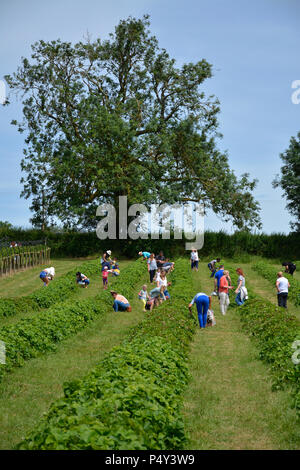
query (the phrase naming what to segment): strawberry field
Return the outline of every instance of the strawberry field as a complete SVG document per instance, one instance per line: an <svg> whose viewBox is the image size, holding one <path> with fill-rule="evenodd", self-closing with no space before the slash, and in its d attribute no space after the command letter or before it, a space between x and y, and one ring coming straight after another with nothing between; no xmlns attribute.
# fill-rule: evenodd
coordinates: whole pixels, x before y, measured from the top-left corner
<svg viewBox="0 0 300 470"><path fill-rule="evenodd" d="M297 299L299 280L296 276L292 279L288 311L276 307L276 293L270 281L275 282L277 266L270 261L254 260L243 265L250 299L242 306L237 308L234 291L230 293L230 305L225 317L220 314L217 296L211 298L217 325L200 331L196 311L190 316L188 304L197 292L212 293L213 283L205 261L200 261L199 272L191 271L188 257L175 259L175 270L168 275L170 299L148 312L143 312L137 293L145 282L150 290L146 263L141 259L121 262L120 277L109 277L109 290L103 290L99 260L78 261L76 266L50 283L48 287L40 287L23 296L0 298L0 339L6 346L6 362L0 365L0 425L0 444L2 448L51 450L88 449L120 450L221 448L298 448L300 440L300 365L290 358L298 356L292 345L300 338L300 311ZM133 307L131 312L113 312L110 287L125 296ZM89 289L80 289L75 282L75 274L79 270L91 279ZM237 285L236 261L225 260L233 285ZM257 416L263 416L262 425Z"/></svg>

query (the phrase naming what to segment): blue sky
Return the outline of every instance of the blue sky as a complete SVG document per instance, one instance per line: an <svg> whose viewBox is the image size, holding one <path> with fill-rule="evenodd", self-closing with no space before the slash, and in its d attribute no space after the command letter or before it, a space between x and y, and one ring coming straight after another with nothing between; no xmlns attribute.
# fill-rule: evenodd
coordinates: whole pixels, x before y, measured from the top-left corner
<svg viewBox="0 0 300 470"><path fill-rule="evenodd" d="M214 75L205 85L203 90L218 97L221 103L220 128L224 138L219 142L219 148L227 151L231 167L239 175L245 172L260 180L254 194L262 206L263 232L288 232L291 218L285 207L286 203L280 189L273 189L271 183L281 166L279 155L288 147L291 136L295 136L300 130L300 106L292 103L292 82L300 79L299 45L300 41L300 2L296 0L199 0L113 0L109 2L100 0L68 0L36 1L11 0L0 6L0 78L16 70L22 56L29 57L31 44L39 39L50 40L60 38L67 41L77 42L89 33L93 40L97 37L106 38L120 20L129 16L140 17L146 13L150 15L152 33L158 38L160 46L165 48L180 64L204 58L213 65ZM29 202L19 197L22 187L20 183L21 174L20 167L24 139L10 123L12 119L22 117L21 100L13 99L11 106L0 108L0 220L8 220L16 225L29 226ZM205 221L205 228L233 230L231 224L224 223L210 212Z"/></svg>

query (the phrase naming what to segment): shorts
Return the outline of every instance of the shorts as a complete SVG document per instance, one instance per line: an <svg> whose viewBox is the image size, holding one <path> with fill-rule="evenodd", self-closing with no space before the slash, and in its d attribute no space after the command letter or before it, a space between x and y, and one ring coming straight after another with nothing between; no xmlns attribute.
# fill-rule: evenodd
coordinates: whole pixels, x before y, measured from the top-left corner
<svg viewBox="0 0 300 470"><path fill-rule="evenodd" d="M193 269L195 266L198 270L198 261L191 260L191 268Z"/></svg>
<svg viewBox="0 0 300 470"><path fill-rule="evenodd" d="M42 279L45 279L47 276L47 272L43 271L41 272L39 277Z"/></svg>

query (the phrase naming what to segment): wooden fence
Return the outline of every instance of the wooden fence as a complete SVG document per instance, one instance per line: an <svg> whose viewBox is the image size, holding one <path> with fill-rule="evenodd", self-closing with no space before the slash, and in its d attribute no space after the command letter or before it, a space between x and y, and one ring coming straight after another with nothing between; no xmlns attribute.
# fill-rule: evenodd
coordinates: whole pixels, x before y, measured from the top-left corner
<svg viewBox="0 0 300 470"><path fill-rule="evenodd" d="M9 256L0 258L0 277L3 276L15 273L15 272L36 266L43 265L47 265L50 261L50 248L46 247L40 250L36 251L30 251L30 247L28 247L28 251L25 251L21 253L15 253Z"/></svg>

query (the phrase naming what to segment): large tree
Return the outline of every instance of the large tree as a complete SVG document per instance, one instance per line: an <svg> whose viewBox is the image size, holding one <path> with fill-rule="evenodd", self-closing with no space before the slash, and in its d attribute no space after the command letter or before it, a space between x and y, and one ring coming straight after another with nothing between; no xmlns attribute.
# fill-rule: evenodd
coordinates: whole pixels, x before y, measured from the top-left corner
<svg viewBox="0 0 300 470"><path fill-rule="evenodd" d="M58 40L50 42L39 41L32 46L32 61L22 58L22 64L14 75L5 77L10 88L23 96L23 122L12 121L21 132L27 131L26 146L21 166L26 175L22 180L24 187L22 196L33 199L34 221L42 223L46 212L48 217L57 216L65 225L80 224L84 226L95 225L96 207L103 202L118 203L118 196L127 194L129 203L170 203L188 201L200 201L240 229L260 226L259 206L251 193L257 181L250 181L248 174L237 177L229 167L227 155L217 150L219 102L213 96L206 97L200 88L204 81L212 76L212 67L205 59L177 67L174 61L164 49L160 49L156 38L150 35L148 16L138 19L130 18L120 22L108 40L85 41L74 45Z"/></svg>
<svg viewBox="0 0 300 470"><path fill-rule="evenodd" d="M290 140L290 144L288 148L285 152L280 154L280 157L283 163L280 174L274 179L273 184L274 187L280 187L283 189L284 195L288 201L287 208L291 214L295 217L295 222L290 223L291 228L295 231L300 231L300 131L295 139L293 136Z"/></svg>

